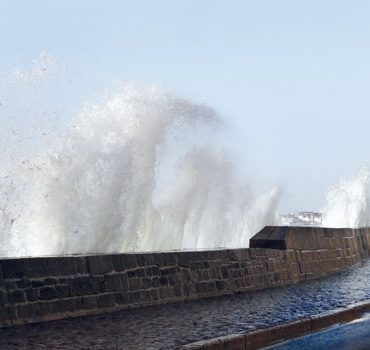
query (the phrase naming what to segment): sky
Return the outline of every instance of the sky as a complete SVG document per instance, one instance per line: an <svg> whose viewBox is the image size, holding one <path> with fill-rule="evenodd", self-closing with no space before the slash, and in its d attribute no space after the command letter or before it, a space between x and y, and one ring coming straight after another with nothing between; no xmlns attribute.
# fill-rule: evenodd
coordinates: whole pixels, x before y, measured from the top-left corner
<svg viewBox="0 0 370 350"><path fill-rule="evenodd" d="M230 128L228 142L256 188L267 188L277 184L283 187L282 211L319 210L324 203L325 193L339 178L351 176L370 161L370 143L368 135L370 128L370 20L370 1L314 0L309 1L265 0L245 1L172 0L166 1L84 0L23 1L15 0L0 0L0 71L5 71L18 62L31 62L43 52L51 53L66 67L75 81L73 94L62 89L59 98L71 113L77 111L85 100L118 80L131 80L146 84L159 84L183 97L212 106L221 113Z"/></svg>

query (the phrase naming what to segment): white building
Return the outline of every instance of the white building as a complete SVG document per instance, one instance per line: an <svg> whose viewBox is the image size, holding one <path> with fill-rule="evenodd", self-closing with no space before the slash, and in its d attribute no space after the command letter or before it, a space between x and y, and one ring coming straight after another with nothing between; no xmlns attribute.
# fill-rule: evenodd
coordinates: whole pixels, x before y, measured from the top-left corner
<svg viewBox="0 0 370 350"><path fill-rule="evenodd" d="M283 225L294 226L320 226L322 223L322 215L321 213L313 212L297 212L299 213L294 213L285 215L281 215L281 221Z"/></svg>

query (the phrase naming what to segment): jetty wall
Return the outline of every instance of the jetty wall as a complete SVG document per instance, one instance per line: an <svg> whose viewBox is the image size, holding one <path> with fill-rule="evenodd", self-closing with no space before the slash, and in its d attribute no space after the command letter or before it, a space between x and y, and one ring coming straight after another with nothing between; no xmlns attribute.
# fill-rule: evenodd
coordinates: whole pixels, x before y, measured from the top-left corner
<svg viewBox="0 0 370 350"><path fill-rule="evenodd" d="M92 255L82 256L44 257L9 259L0 259L0 327L107 312L116 310L212 297L290 284L309 279L317 278L349 268L368 258L370 243L370 234L368 229L351 230L345 229L297 228L266 227L251 239L251 248L243 249L227 249L203 251L189 251L146 253Z"/></svg>

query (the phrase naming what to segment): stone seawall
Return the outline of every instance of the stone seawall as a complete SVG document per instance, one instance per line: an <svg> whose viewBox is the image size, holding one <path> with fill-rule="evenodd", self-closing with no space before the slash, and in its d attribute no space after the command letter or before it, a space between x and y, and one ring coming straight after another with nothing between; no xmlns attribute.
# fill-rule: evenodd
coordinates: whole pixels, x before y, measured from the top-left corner
<svg viewBox="0 0 370 350"><path fill-rule="evenodd" d="M257 247L246 249L154 253L144 253L12 259L0 259L0 327L92 314L122 309L211 297L289 284L308 279L316 278L348 268L368 257L370 237L368 229L339 231L332 235L321 229L307 231L297 228L285 238L291 240L292 235L301 235L300 240L308 240L320 242L320 234L325 235L326 242L321 248L318 244L311 249L287 249L288 243L285 248L274 249ZM266 244L268 237L253 245Z"/></svg>

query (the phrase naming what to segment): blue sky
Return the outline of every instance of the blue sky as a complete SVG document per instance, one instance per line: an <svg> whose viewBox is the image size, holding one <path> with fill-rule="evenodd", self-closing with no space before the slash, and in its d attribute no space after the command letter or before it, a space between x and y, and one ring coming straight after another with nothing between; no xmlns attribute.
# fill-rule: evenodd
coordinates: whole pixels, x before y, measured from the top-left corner
<svg viewBox="0 0 370 350"><path fill-rule="evenodd" d="M349 176L369 162L370 92L370 3L366 1L273 1L216 1L195 0L181 1L117 1L75 0L34 1L0 0L0 70L5 70L19 58L24 62L30 62L45 51L55 55L79 81L72 97L67 90L62 98L65 103L78 107L83 101L118 80L132 80L144 83L159 83L182 96L211 105L219 111L229 123L232 131L229 137L230 147L234 150L256 187L266 188L278 183L284 187L283 211L317 209L324 203L325 191L342 176Z"/></svg>

